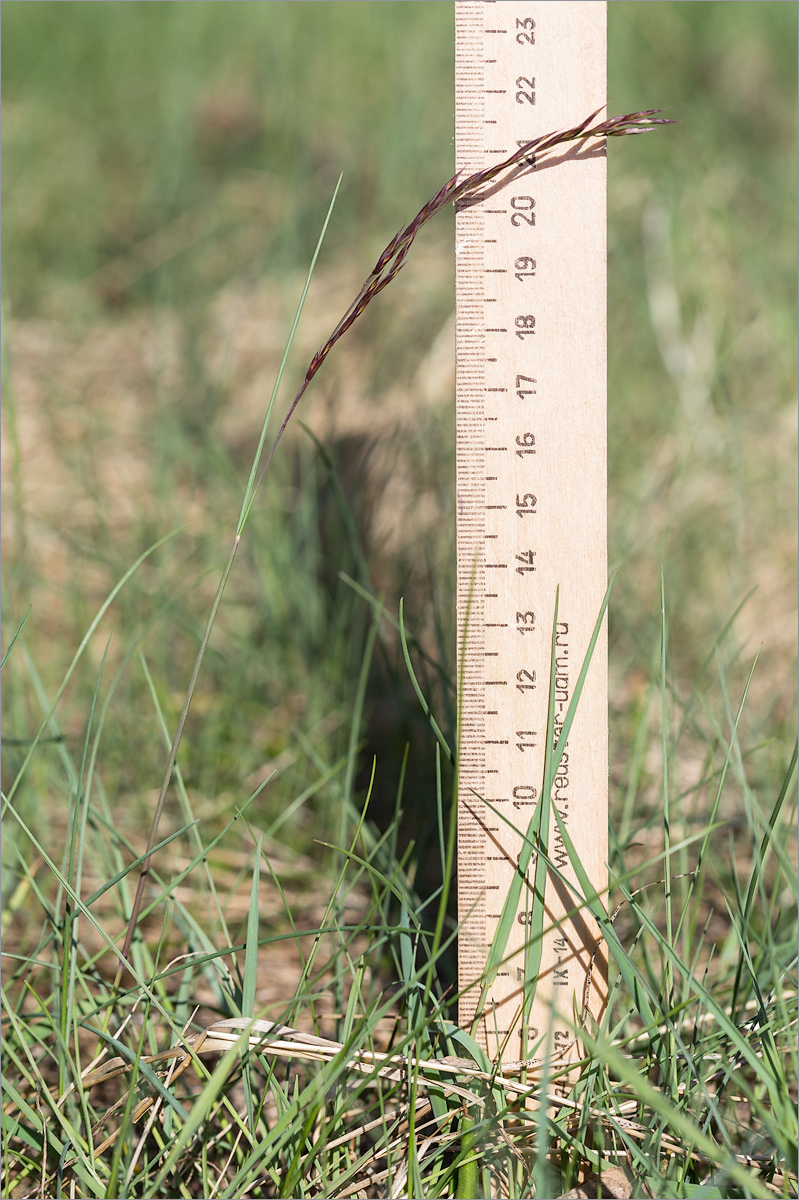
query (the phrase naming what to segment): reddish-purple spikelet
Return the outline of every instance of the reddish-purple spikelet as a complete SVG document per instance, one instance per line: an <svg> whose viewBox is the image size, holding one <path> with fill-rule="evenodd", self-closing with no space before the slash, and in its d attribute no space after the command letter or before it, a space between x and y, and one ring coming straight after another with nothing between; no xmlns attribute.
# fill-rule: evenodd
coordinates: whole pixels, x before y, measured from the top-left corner
<svg viewBox="0 0 799 1200"><path fill-rule="evenodd" d="M530 157L531 151L535 150L536 156L570 141L634 135L647 132L659 126L673 124L671 120L657 116L661 110L647 110L608 119L596 125L591 125L601 111L601 107L575 127L565 131L545 135L524 145L502 162L477 171L465 177L460 170L431 197L410 222L395 234L380 256L357 296L339 321L329 338L315 353L309 365L304 379L283 421L258 478L260 484L291 417L310 383L335 344L360 316L374 297L387 286L403 266L416 235L424 224L451 203L457 204L469 198L474 203L482 199L482 189L502 174Z"/></svg>

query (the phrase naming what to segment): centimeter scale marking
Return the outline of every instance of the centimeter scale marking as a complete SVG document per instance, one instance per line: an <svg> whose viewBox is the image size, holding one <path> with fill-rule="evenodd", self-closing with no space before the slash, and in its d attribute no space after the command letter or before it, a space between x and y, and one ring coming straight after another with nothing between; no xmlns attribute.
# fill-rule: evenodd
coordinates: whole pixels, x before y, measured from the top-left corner
<svg viewBox="0 0 799 1200"><path fill-rule="evenodd" d="M560 920L576 902L550 872L538 988L526 1031L521 1028L525 940L532 894L524 888L503 965L488 990L482 1016L475 1020L486 960L524 841L506 822L526 832L542 787L555 593L559 586L555 695L555 733L563 722L607 586L606 473L606 159L602 143L571 143L458 212L456 223L457 364L457 507L459 676L462 680L458 832L460 1024L469 1027L492 1059L548 1058L555 1065L579 1053L569 1023L580 1011L598 931L586 913ZM456 13L456 165L466 173L494 164L533 138L575 125L606 101L606 4L589 0L457 0ZM607 879L607 651L603 630L551 796L594 886L602 894ZM600 950L591 975L589 1009L598 1017L606 999L606 962ZM549 855L567 879L575 879L554 820L550 824Z"/></svg>

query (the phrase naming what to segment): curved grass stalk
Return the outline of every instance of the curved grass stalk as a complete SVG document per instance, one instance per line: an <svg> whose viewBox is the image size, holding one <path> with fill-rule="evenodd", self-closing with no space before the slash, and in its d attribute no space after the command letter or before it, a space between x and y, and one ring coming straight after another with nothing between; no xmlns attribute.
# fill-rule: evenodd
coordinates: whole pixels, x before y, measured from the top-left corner
<svg viewBox="0 0 799 1200"><path fill-rule="evenodd" d="M500 163L466 176L456 173L389 242L359 292L326 341L313 356L300 386L291 403L260 471L259 466L270 418L338 191L337 185L315 250L269 403L244 494L235 534L207 620L170 751L152 823L145 863L141 872L122 951L122 959L127 962L143 899L150 859L191 703L207 647L242 534L257 492L291 419L311 382L334 346L362 314L371 302L396 276L403 267L417 234L426 223L451 204L478 203L490 193L490 186L507 173L514 177L530 168L532 152L539 156L561 145L574 141L636 135L673 122L656 114L661 110L648 110L616 117L594 124L602 109L598 109L577 126L532 140Z"/></svg>

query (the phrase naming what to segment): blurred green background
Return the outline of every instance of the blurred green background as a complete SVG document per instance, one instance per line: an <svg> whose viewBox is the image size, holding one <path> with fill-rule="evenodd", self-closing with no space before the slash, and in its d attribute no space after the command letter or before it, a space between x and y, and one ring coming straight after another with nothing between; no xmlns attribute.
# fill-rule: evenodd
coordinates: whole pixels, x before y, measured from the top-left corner
<svg viewBox="0 0 799 1200"><path fill-rule="evenodd" d="M101 693L139 637L170 726L179 709L218 570L224 559L273 371L336 179L344 176L289 374L295 379L349 302L383 246L453 171L453 6L449 3L98 3L7 0L3 7L2 100L4 363L4 644L32 608L5 672L6 779L13 777L29 738L103 595L155 537L186 526L125 588L106 626L114 635ZM658 660L660 569L665 575L675 712L733 613L754 589L722 649L726 683L710 665L707 702L674 719L675 767L691 806L708 802L697 783L733 692L733 708L760 642L764 646L744 723L753 785L769 787L784 771L795 722L796 6L788 3L614 2L609 4L609 113L660 107L677 126L609 146L609 381L611 562L620 568L611 620L612 800L622 851L657 800L657 761L631 748L652 701L652 664ZM447 328L453 307L452 217L443 217L421 237L405 271L323 369L307 412L325 453L300 431L285 444L248 527L180 756L199 811L211 820L242 800L276 763L282 773L259 801L259 820L271 819L336 763L347 745L363 744L361 776L338 771L290 822L299 847L336 826L331 811L361 793L376 754L375 810L393 806L405 745L410 745L404 800L413 837L432 838L432 741L408 683L392 626L382 624L366 680L365 718L352 723L371 610L338 573L342 570L381 596L393 616L404 593L419 673L449 736L454 736L454 400ZM164 755L146 679L135 656L116 687L103 727L99 780L140 836ZM58 716L66 742L40 749L17 797L32 808L68 789L63 756L79 754L105 639L73 679ZM391 496L394 525L379 498Z"/></svg>

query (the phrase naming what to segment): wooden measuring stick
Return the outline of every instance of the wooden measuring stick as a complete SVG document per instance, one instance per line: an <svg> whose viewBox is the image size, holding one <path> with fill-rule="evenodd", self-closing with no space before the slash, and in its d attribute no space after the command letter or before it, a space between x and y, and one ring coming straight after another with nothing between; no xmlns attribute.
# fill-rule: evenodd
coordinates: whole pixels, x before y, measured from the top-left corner
<svg viewBox="0 0 799 1200"><path fill-rule="evenodd" d="M587 912L563 919L578 901L550 870L546 889L544 931L535 998L525 1029L522 1020L525 956L533 905L529 881L522 889L503 965L481 994L480 982L532 815L542 793L555 594L559 592L555 678L555 738L560 731L607 587L606 476L606 157L602 143L567 145L457 214L457 516L460 712L458 873L460 1024L473 1032L492 1059L544 1058L561 1065L578 1053L573 1027L590 973L588 1008L598 1018L606 1000L606 969L601 951L590 971L599 933ZM606 102L606 6L604 2L458 0L456 11L456 163L465 173L499 162L528 140L575 125ZM607 886L607 648L602 630L551 796L594 888L601 894ZM547 852L566 880L577 880L553 817Z"/></svg>

